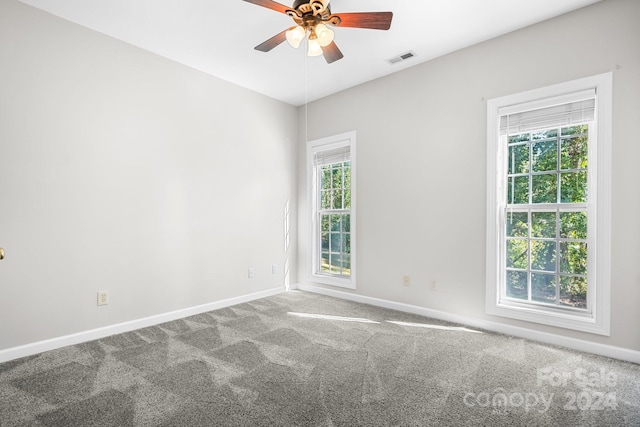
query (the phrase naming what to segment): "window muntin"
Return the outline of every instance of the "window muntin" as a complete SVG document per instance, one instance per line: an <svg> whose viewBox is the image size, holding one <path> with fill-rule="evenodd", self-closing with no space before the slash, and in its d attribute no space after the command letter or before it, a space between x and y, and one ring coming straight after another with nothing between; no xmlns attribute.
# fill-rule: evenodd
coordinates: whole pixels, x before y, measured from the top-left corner
<svg viewBox="0 0 640 427"><path fill-rule="evenodd" d="M502 298L510 301L584 310L588 309L587 265L588 257L587 212L589 123L565 127L556 127L533 132L520 133L507 136L507 191L505 209L505 282L502 288Z"/></svg>
<svg viewBox="0 0 640 427"><path fill-rule="evenodd" d="M321 257L317 260L318 264L314 267L318 273L346 277L351 277L351 216L350 212L351 202L351 161L345 161L336 163L326 164L318 168L318 179L320 191L319 196L319 205L317 221L320 225L320 249Z"/></svg>

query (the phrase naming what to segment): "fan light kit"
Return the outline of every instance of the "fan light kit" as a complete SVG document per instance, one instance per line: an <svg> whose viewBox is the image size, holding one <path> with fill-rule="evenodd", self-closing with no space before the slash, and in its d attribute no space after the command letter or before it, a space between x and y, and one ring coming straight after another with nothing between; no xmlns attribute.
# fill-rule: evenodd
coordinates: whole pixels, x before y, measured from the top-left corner
<svg viewBox="0 0 640 427"><path fill-rule="evenodd" d="M259 51L268 52L286 40L295 48L298 48L303 39L308 38L308 56L316 56L323 55L328 64L343 58L343 54L334 42L334 32L329 26L386 30L390 28L393 12L371 12L331 14L328 0L295 0L292 7L289 7L271 0L243 0L251 3L283 13L291 17L296 25L284 30L254 48Z"/></svg>

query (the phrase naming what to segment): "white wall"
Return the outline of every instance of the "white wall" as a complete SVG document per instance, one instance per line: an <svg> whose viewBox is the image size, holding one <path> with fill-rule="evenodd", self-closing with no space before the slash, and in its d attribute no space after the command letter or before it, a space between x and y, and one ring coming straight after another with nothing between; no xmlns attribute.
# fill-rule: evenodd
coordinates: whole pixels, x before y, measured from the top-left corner
<svg viewBox="0 0 640 427"><path fill-rule="evenodd" d="M640 146L637 135L640 111L640 3L636 0L607 0L600 3L457 52L315 102L299 111L300 128L298 161L304 165L304 134L311 140L352 130L357 131L358 175L358 281L356 294L394 301L639 351L640 299L640 223L637 219L640 208L640 167ZM608 71L614 72L613 150L612 331L610 338L485 315L486 100L492 98ZM302 183L299 187L299 280L309 285L307 258L308 213L306 188ZM299 182L306 183L306 169L299 167ZM411 275L411 286L405 287L402 283L402 275ZM305 124L305 113L311 118L322 117ZM433 281L437 283L438 291L429 290Z"/></svg>
<svg viewBox="0 0 640 427"><path fill-rule="evenodd" d="M0 350L12 347L282 286L284 261L289 255L295 268L295 246L284 254L283 217L285 203L296 198L296 108L211 77L12 0L0 0L0 246L6 249L6 259L0 263ZM110 305L96 307L96 291L109 290ZM248 266L256 268L255 279L247 279ZM271 264L279 265L278 275L271 275Z"/></svg>

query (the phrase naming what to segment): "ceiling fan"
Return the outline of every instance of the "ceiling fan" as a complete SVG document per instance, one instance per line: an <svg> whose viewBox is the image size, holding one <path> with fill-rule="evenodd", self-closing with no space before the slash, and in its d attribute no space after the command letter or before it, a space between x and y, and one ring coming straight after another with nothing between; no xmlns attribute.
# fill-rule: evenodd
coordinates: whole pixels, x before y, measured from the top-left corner
<svg viewBox="0 0 640 427"><path fill-rule="evenodd" d="M332 14L329 5L330 0L295 0L291 8L287 6L271 0L243 0L251 3L283 13L291 17L297 25L284 30L254 48L259 51L268 52L286 40L296 49L308 33L308 56L315 56L323 55L328 64L343 58L344 56L333 40L335 34L328 26L386 30L390 28L393 12L364 12Z"/></svg>

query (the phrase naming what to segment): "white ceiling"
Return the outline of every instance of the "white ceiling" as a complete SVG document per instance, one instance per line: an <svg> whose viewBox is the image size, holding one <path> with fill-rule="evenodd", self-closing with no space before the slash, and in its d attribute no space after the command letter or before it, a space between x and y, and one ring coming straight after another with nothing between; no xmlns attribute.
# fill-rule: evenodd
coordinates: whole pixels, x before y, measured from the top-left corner
<svg viewBox="0 0 640 427"><path fill-rule="evenodd" d="M462 48L600 1L596 0L331 0L332 13L376 11L392 11L394 15L390 30L386 31L345 28L335 28L335 42L346 57L332 64L326 64L322 56L308 58L302 45L297 51L285 42L268 53L256 51L253 47L293 24L287 15L240 0L20 0L71 21L199 70L296 106L389 74ZM386 60L412 50L416 57L391 66ZM283 0L289 6L294 0Z"/></svg>

